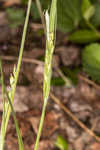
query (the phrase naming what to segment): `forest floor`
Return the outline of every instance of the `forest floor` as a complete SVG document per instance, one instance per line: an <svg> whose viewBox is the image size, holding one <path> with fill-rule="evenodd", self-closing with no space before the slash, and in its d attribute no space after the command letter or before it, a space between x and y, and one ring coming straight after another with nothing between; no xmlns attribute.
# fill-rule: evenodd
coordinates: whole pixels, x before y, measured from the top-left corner
<svg viewBox="0 0 100 150"><path fill-rule="evenodd" d="M81 58L82 46L73 44L67 41L67 35L58 31L57 32L56 47L55 49L53 63L53 70L52 75L55 79L61 77L62 67L73 72L73 69L78 68L79 70L74 77L76 83L70 83L70 87L66 84L62 85L58 84L52 85L50 97L48 101L47 109L44 124L43 130L39 145L39 150L52 150L57 149L55 145L57 137L60 135L68 142L68 150L100 150L100 144L98 140L100 136L100 86L89 80L87 75L80 69L82 65L81 62ZM19 124L22 137L24 142L25 150L33 150L38 128L42 107L43 102L42 89L41 87L43 82L43 61L45 53L45 38L43 34L41 36L42 25L38 23L35 23L30 20L25 45L22 65L15 96L14 101L14 106ZM9 27L5 10L1 9L0 14L0 55L3 61L3 67L5 78L5 83L9 89L9 77L13 70L14 65L17 63L16 58L18 57L23 27L24 26L20 26L14 29ZM18 150L18 147L16 130L12 115L8 125L6 139L6 144L9 150ZM0 89L0 125L2 118L2 103L1 86ZM98 134L98 139L96 137ZM92 134L93 136L89 135Z"/></svg>

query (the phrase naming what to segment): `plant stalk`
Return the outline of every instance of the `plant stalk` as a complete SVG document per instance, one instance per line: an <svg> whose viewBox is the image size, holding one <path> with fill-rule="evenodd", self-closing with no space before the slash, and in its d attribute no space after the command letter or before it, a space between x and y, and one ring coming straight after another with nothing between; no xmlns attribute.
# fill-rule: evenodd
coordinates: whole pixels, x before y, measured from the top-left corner
<svg viewBox="0 0 100 150"><path fill-rule="evenodd" d="M42 110L42 114L41 116L40 123L37 136L35 145L34 150L37 150L38 148L40 138L42 129L43 128L43 124L46 110L46 107L50 91L51 76L52 68L52 59L55 46L55 35L56 29L57 13L57 0L52 0L50 12L50 17L47 10L45 14L46 26L46 52L45 59L44 72L44 76L43 91L43 96L44 102Z"/></svg>
<svg viewBox="0 0 100 150"><path fill-rule="evenodd" d="M19 75L21 64L22 58L24 47L26 35L27 29L29 18L31 6L32 0L28 0L28 5L26 17L24 27L22 38L20 50L19 55L18 61L17 68L15 72L15 76L13 88L11 92L11 97L10 97L12 105L13 103L14 97L16 89L16 87ZM0 136L0 150L3 150L4 145L4 141L6 132L6 130L10 116L11 112L11 108L9 104L9 101L8 103L8 107L5 113L6 119L4 123L4 120L1 127ZM5 129L3 125L3 124L5 124Z"/></svg>

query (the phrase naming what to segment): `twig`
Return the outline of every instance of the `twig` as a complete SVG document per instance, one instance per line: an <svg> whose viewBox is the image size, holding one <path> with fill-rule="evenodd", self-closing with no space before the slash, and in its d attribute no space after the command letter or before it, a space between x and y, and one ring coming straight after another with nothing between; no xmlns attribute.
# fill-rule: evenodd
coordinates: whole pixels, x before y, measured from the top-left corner
<svg viewBox="0 0 100 150"><path fill-rule="evenodd" d="M98 142L100 142L100 138L97 136L95 134L92 130L89 129L79 120L77 118L68 108L63 105L65 104L62 104L60 100L56 97L55 98L55 94L54 96L51 92L50 95L50 96L54 102L55 102L68 114L76 123L90 135L95 138Z"/></svg>
<svg viewBox="0 0 100 150"><path fill-rule="evenodd" d="M27 63L31 63L39 65L44 65L44 62L41 61L36 59L27 58L23 57L22 60L22 62ZM100 86L96 84L96 83L91 80L90 80L82 75L78 75L79 78L91 85L95 87L96 89L100 90ZM0 56L3 60L13 61L19 59L17 57L13 56ZM61 69L59 72L58 70L55 66L54 67L60 76L63 77L64 81L66 81L66 83L68 83L67 80L68 81L66 77L63 75L62 76Z"/></svg>
<svg viewBox="0 0 100 150"><path fill-rule="evenodd" d="M96 140L100 142L100 138L98 137L89 129L80 121L78 120L74 114L72 114L70 110L63 105L57 97L55 97L51 92L50 96L54 102L56 102L59 106L60 104L60 106L73 120L82 128L87 132L90 133L88 134L96 138ZM35 64L33 63L40 65L44 65L44 63L38 60L34 59L26 58L24 57L22 60L23 62L28 63L32 63ZM79 75L80 78L85 81L92 85L100 90L100 87L90 80L86 78L81 75ZM17 57L11 56L1 56L1 58L5 60L9 60L12 61L17 60Z"/></svg>
<svg viewBox="0 0 100 150"><path fill-rule="evenodd" d="M44 65L44 63L43 62L36 59L32 59L23 57L22 60L22 62L29 63L31 63L39 65ZM14 56L0 56L3 60L14 61L16 60L17 62L18 58Z"/></svg>
<svg viewBox="0 0 100 150"><path fill-rule="evenodd" d="M100 90L100 86L96 84L96 83L91 80L90 80L87 78L81 75L78 75L80 79L81 79L89 84L93 86L97 89Z"/></svg>

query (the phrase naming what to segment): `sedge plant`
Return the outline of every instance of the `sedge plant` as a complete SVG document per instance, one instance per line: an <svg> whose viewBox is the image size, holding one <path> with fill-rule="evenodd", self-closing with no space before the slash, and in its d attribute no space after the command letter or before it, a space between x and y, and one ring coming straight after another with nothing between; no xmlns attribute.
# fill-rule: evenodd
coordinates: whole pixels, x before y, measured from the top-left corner
<svg viewBox="0 0 100 150"><path fill-rule="evenodd" d="M4 146L5 140L6 131L8 123L12 109L11 108L13 107L11 107L13 103L15 93L16 89L16 87L19 75L21 64L22 58L24 47L26 35L28 23L30 12L32 0L28 0L28 4L27 13L25 21L23 33L22 38L20 50L19 55L17 67L18 68L14 67L14 69L13 74L10 79L11 89L9 96L8 103L7 102L6 104L4 99L3 106L3 110L2 121L0 133L0 150L3 150ZM19 146L20 150L23 150L23 145L21 140L20 140L21 142ZM4 84L2 84L3 88L2 86L3 100L4 98ZM3 79L3 76L2 77ZM14 115L14 112L13 113Z"/></svg>
<svg viewBox="0 0 100 150"><path fill-rule="evenodd" d="M15 127L16 125L16 130L18 138L19 150L24 150L24 147L22 139L19 128L17 119L16 118L16 113L15 112L12 104L10 98L11 91L7 92L7 90L4 83L4 77L2 67L2 62L0 59L0 65L1 79L2 90L3 104L3 115L2 119L3 117L2 123L3 131L2 129L2 134L0 135L4 134L5 128L5 124L7 115L5 113L9 105L10 105L12 113L14 119ZM10 85L11 87L13 82L13 78L11 75L10 81ZM5 100L7 96L8 102L8 106L7 103L5 101ZM2 144L2 141L1 142Z"/></svg>
<svg viewBox="0 0 100 150"><path fill-rule="evenodd" d="M23 52L25 40L27 28L29 17L31 5L32 0L29 0L28 2L28 6L26 18L22 39L21 45L18 62L17 67L18 68L14 67L14 69L13 74L10 79L10 84L11 88L10 92L7 92L6 88L5 88L1 65L0 64L1 72L1 82L2 86L3 102L3 109L2 122L0 134L0 150L3 150L4 146L5 140L6 131L9 119L12 110L12 113L16 127L17 134L18 136L19 150L23 150L24 148L18 125L17 118L16 120L16 115L13 108L13 102L16 89L17 82L20 70L21 63L22 59ZM57 0L52 0L50 12L50 15L47 10L45 14L46 28L46 54L45 58L44 75L43 93L43 96L44 101L41 118L39 128L37 137L35 145L34 150L37 150L38 148L39 140L40 138L43 125L45 114L47 102L49 96L50 90L51 75L52 69L52 59L53 53L55 46L55 36L56 30L57 12ZM8 99L8 103L6 102L5 101L5 94Z"/></svg>
<svg viewBox="0 0 100 150"><path fill-rule="evenodd" d="M41 134L42 129L45 115L47 102L49 97L50 89L51 76L52 70L52 59L55 46L56 27L57 19L57 0L52 0L50 11L50 14L48 13L48 9L45 14L46 28L46 52L45 59L44 72L44 76L43 91L43 95L44 103L43 105L41 117L39 127L36 141L35 145L34 150L37 150L38 148L39 141Z"/></svg>

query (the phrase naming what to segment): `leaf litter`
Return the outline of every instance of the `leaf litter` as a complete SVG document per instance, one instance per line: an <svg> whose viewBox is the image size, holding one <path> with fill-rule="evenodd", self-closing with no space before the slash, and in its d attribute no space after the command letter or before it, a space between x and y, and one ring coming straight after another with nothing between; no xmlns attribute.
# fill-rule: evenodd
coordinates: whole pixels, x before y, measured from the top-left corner
<svg viewBox="0 0 100 150"><path fill-rule="evenodd" d="M36 136L42 108L43 100L42 95L42 91L40 87L40 83L42 83L42 75L43 71L41 65L31 64L24 64L23 62L18 86L17 89L14 102L14 108L17 113L17 117L19 124L21 133L24 140L25 150L30 150L34 148L34 143ZM49 100L44 124L43 133L40 142L39 150L46 150L51 149L53 150L55 146L55 142L58 135L62 135L68 142L72 150L84 150L82 149L91 150L100 150L100 144L98 143L90 136L84 131L67 115L63 111L59 106L50 99ZM87 83L78 78L78 84L70 88L66 88L66 86L52 86L52 90L55 95L60 98L63 104L71 110L78 119L82 121L85 125L96 133L100 134L100 108L99 106L100 102L99 100L100 96L95 88L91 86ZM63 35L62 44L59 39L55 52L59 68L63 65L67 67L71 67L76 65L81 65L80 50L82 48L65 42L65 35ZM41 37L37 36L38 31L32 29L30 24L31 35L26 41L24 57L35 59L39 59L44 56L44 51L45 47L44 42L41 48ZM20 39L20 34L16 30L12 31L17 33L10 36L12 42L10 42L8 38L0 40L0 55L11 56L17 56L18 52L17 49ZM15 126L13 120L11 115L11 117L7 131L6 143L8 147L7 150L18 150L17 137L15 130ZM5 78L7 86L9 87L9 75L16 61L8 61L4 61L5 74ZM9 37L9 31L12 30L8 28L7 21L5 21L5 16L0 11L0 15L4 16L2 22L2 26L6 26L8 31L4 30L5 37ZM0 125L1 123L2 106L1 99L1 93L0 94ZM53 70L53 76L59 76L54 68ZM4 51L4 46L6 46L6 51ZM33 37L33 33L35 37L36 35L36 40ZM5 6L7 6L9 4L5 3ZM42 36L43 41L44 41L44 37ZM97 123L95 123L97 117ZM20 26L19 29L17 30L21 30ZM32 43L34 39L34 44ZM1 25L0 28L2 30ZM1 88L0 91L1 92Z"/></svg>

